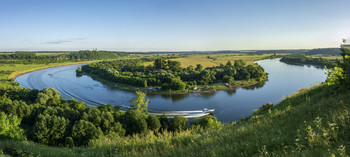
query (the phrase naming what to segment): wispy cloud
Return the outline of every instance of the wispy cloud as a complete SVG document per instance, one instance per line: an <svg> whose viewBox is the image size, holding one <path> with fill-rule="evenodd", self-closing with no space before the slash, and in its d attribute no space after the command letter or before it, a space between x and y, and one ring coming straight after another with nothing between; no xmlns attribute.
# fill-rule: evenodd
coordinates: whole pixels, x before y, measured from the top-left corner
<svg viewBox="0 0 350 157"><path fill-rule="evenodd" d="M44 44L61 44L77 41L86 40L89 38L79 37L78 38L74 38L70 39L62 40L48 41L42 43Z"/></svg>

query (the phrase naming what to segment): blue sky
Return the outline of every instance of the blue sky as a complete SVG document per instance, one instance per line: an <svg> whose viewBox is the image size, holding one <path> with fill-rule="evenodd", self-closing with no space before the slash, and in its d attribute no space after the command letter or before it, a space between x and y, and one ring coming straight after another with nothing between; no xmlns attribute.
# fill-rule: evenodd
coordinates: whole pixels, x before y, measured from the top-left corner
<svg viewBox="0 0 350 157"><path fill-rule="evenodd" d="M107 0L0 0L0 51L7 51L26 50L30 51L39 50L70 50L93 49L132 51L156 51L231 50L266 49L295 49L333 47L339 47L343 38L350 38L350 25L349 0L252 0L246 1L222 0Z"/></svg>

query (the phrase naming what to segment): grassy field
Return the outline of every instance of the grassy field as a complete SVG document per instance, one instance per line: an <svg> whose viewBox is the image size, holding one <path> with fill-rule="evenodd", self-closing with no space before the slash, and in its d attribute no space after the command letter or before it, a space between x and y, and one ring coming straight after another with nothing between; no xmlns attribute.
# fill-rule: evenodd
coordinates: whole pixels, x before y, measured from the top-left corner
<svg viewBox="0 0 350 157"><path fill-rule="evenodd" d="M317 58L321 58L331 60L340 59L338 60L342 59L342 56L329 56L325 55L327 56L323 55L311 55L308 57Z"/></svg>
<svg viewBox="0 0 350 157"><path fill-rule="evenodd" d="M63 52L61 53L34 53L38 56L42 56L45 55L52 56L56 56L64 54L67 54Z"/></svg>
<svg viewBox="0 0 350 157"><path fill-rule="evenodd" d="M231 63L234 63L234 60L242 59L242 60L246 61L247 64L253 64L255 60L256 61L264 58L265 57L269 56L272 54L254 55L250 55L242 53L238 53L240 54L197 54L187 55L189 56L173 59L170 60L178 61L181 63L182 67L187 67L191 65L195 67L196 67L197 64L201 64L204 68L207 67L217 66L221 64L222 64L226 65L227 61L231 61ZM144 64L147 65L153 64L153 62L148 62Z"/></svg>

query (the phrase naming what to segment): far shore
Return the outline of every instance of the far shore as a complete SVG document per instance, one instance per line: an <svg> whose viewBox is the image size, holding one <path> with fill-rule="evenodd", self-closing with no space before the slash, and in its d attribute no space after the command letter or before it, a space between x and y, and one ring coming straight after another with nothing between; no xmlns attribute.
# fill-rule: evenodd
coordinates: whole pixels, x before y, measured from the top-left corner
<svg viewBox="0 0 350 157"><path fill-rule="evenodd" d="M81 62L70 62L54 65L45 66L37 68L25 70L24 71L20 71L16 72L18 71L11 73L8 77L8 79L14 79L18 76L31 72L44 69L56 67L70 65L82 64L86 63L97 62L95 61L83 61Z"/></svg>

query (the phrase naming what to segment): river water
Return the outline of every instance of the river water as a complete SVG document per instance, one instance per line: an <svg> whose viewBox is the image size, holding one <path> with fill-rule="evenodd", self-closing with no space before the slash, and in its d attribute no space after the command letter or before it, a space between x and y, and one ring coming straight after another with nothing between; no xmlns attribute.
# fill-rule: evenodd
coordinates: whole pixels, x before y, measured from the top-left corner
<svg viewBox="0 0 350 157"><path fill-rule="evenodd" d="M210 94L169 95L148 95L148 99L150 99L149 110L170 111L180 111L201 110L205 108L211 109L215 109L214 115L218 118L219 121L229 123L250 115L263 104L271 102L275 104L279 102L288 94L292 94L302 88L322 82L326 79L325 70L311 66L306 66L290 65L280 62L279 59L268 59L257 61L269 74L269 79L262 85L249 88L241 88L234 91L220 91ZM19 83L21 87L35 89L40 89L52 87L60 92L62 97L66 99L73 98L77 100L84 101L91 106L95 106L101 104L106 104L128 106L130 100L136 95L133 93L114 89L95 80L88 76L84 75L80 77L76 77L75 70L82 65L68 65L40 70L28 73L17 77L15 81Z"/></svg>

